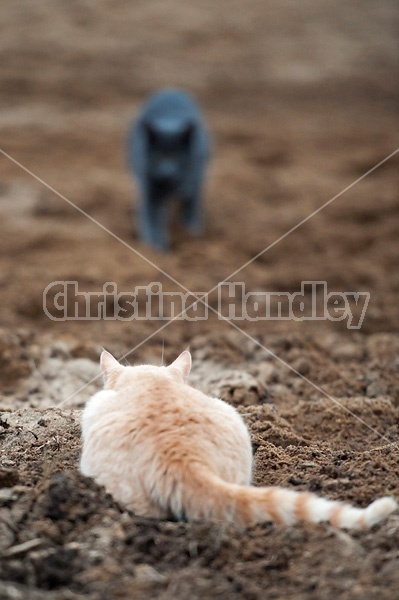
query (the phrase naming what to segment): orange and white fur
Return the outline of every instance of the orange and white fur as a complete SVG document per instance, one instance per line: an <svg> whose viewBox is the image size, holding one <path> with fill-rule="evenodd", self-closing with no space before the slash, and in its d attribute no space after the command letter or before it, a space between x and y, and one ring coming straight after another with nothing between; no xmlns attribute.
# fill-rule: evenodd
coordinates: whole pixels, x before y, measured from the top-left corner
<svg viewBox="0 0 399 600"><path fill-rule="evenodd" d="M81 460L81 470L84 475L93 477L109 491L113 497L139 515L161 518L211 519L234 523L241 527L268 521L280 524L292 524L300 520L314 523L326 521L337 527L358 529L372 527L396 509L396 502L388 497L377 500L364 509L317 497L310 493L275 487L251 487L252 452L249 433L241 417L234 408L220 399L209 397L185 383L191 369L191 354L186 350L168 367L150 366L124 367L105 350L100 359L106 389L95 394L87 403L82 416L83 448Z"/></svg>

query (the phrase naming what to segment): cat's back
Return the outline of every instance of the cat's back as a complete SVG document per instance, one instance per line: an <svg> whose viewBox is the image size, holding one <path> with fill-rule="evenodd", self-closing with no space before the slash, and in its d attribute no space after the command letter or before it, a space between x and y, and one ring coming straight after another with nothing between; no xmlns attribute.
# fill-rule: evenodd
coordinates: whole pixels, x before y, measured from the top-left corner
<svg viewBox="0 0 399 600"><path fill-rule="evenodd" d="M102 358L102 366L105 377L106 389L93 396L86 406L82 420L84 442L81 459L81 470L84 475L95 477L97 482L105 486L121 501L143 514L149 514L153 508L155 488L159 498L165 498L201 472L211 473L231 483L240 484L250 483L252 455L249 433L241 417L235 409L221 400L206 395L185 383L188 372L188 352L183 352L179 359L167 367L157 367L149 365L134 367L120 367L112 356L105 354Z"/></svg>
<svg viewBox="0 0 399 600"><path fill-rule="evenodd" d="M190 427L219 425L223 420L241 422L241 418L233 407L219 399L211 397L183 382L173 381L161 375L149 374L140 378L133 387L129 387L122 391L118 403L118 409L145 418L149 418L163 428L167 425L179 427L183 426Z"/></svg>
<svg viewBox="0 0 399 600"><path fill-rule="evenodd" d="M234 408L221 400L208 396L183 382L171 380L161 374L148 373L140 375L135 380L114 393L106 411L98 412L99 421L93 432L102 447L114 447L119 445L124 452L136 454L149 451L153 459L161 461L166 457L183 457L213 466L221 475L226 468L226 459L230 457L233 463L251 455L251 445L248 431L240 416Z"/></svg>
<svg viewBox="0 0 399 600"><path fill-rule="evenodd" d="M147 372L134 377L134 381L128 379L118 389L101 391L94 395L85 407L82 420L92 423L98 420L112 423L116 417L121 422L138 421L137 428L146 421L150 422L153 428L172 431L176 429L183 435L189 430L191 434L198 432L204 434L207 428L211 428L210 436L215 434L215 429L222 429L227 427L230 431L236 428L241 430L245 429L242 419L234 408L218 398L211 397L183 382L173 380L160 373Z"/></svg>

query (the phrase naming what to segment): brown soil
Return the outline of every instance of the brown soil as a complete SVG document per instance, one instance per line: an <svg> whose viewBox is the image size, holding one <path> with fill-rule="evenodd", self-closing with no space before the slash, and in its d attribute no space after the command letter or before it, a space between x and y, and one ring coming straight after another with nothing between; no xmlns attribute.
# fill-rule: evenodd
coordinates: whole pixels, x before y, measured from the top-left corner
<svg viewBox="0 0 399 600"><path fill-rule="evenodd" d="M242 532L215 524L159 522L136 517L123 509L92 482L78 475L80 407L100 385L97 362L102 345L110 350L132 362L160 360L163 341L166 361L190 344L194 359L191 383L236 405L250 426L256 462L254 484L276 484L315 492L363 506L383 494L399 496L399 395L398 154L385 163L234 276L249 291L299 292L301 280L327 281L328 291L370 292L370 302L360 330L348 329L346 321L235 321L242 332L211 314L207 321L170 323L158 334L159 321L52 321L43 313L43 289L54 280L77 280L82 291L98 291L110 280L123 292L158 280L168 291L180 291L162 270L196 293L208 291L397 149L397 2L338 2L328 7L312 0L301 4L227 1L187 3L182 0L123 2L54 2L35 5L6 4L0 8L3 27L0 42L0 148L65 197L57 195L4 155L0 155L0 283L2 303L0 318L0 600L114 599L277 598L394 598L399 585L399 517L395 515L371 532L341 533L326 525L278 528L267 524ZM194 92L207 116L216 145L207 190L207 231L200 240L190 239L175 226L173 251L161 256L140 245L131 212L134 192L126 166L125 141L127 127L146 94L168 84ZM76 210L66 198L157 265L152 266ZM209 296L210 305L217 307L216 295Z"/></svg>

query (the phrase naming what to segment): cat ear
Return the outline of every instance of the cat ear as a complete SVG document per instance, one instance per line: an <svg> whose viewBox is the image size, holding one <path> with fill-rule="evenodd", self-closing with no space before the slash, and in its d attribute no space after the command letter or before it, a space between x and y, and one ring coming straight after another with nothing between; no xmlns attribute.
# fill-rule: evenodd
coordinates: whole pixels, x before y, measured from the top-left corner
<svg viewBox="0 0 399 600"><path fill-rule="evenodd" d="M184 350L178 357L169 367L170 368L178 370L185 380L187 378L190 372L192 364L191 354L188 350Z"/></svg>
<svg viewBox="0 0 399 600"><path fill-rule="evenodd" d="M107 384L111 374L123 370L123 366L108 352L104 349L100 358L100 363L103 376L105 384L106 382Z"/></svg>

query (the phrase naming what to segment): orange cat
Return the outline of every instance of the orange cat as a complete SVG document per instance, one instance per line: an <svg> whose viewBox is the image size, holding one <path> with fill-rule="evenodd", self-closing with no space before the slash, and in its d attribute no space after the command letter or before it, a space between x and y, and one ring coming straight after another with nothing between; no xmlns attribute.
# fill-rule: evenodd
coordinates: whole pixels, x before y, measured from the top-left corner
<svg viewBox="0 0 399 600"><path fill-rule="evenodd" d="M394 499L387 497L377 500L364 509L320 498L310 493L303 493L276 487L250 487L252 455L249 433L241 417L233 407L219 399L209 397L185 383L191 368L191 354L186 350L168 367L147 366L123 367L105 350L100 358L106 388L92 397L85 408L82 416L83 446L80 469L84 475L93 477L119 501L139 515L162 518L213 519L233 522L242 528L258 522L272 521L279 524L291 524L301 520L312 522L328 521L334 526L346 528L367 528L377 523L396 509L397 505Z"/></svg>

